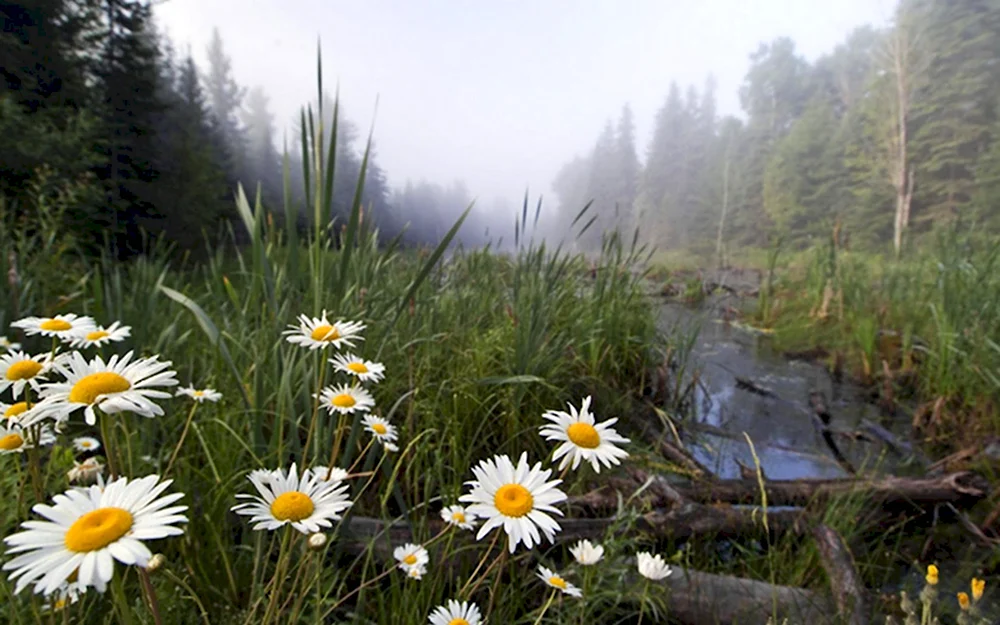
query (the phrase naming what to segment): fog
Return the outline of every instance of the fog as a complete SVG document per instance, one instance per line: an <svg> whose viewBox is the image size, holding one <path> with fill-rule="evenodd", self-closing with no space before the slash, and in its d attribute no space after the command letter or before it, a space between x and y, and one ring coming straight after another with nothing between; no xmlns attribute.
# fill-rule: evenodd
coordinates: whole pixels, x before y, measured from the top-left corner
<svg viewBox="0 0 1000 625"><path fill-rule="evenodd" d="M317 0L166 0L155 7L158 24L182 54L189 50L202 68L213 27L219 27L238 82L245 87L262 86L269 95L280 137L290 129L301 105L314 97L317 41L321 41L326 84L338 85L345 112L364 130L374 119L379 158L391 188L425 179L445 186L462 179L481 208L518 205L526 190L551 198L554 175L572 156L589 151L603 126L629 102L634 113L639 157L644 159L656 112L662 106L670 82L701 85L710 74L717 80L718 115L742 115L737 92L749 68L749 56L760 44L785 35L795 41L797 53L809 61L829 52L855 28L868 23L881 28L890 20L895 3L888 0L837 0L823 3L798 0L709 0L698 3L646 0L582 2L568 0L484 2L444 0L356 2Z"/></svg>

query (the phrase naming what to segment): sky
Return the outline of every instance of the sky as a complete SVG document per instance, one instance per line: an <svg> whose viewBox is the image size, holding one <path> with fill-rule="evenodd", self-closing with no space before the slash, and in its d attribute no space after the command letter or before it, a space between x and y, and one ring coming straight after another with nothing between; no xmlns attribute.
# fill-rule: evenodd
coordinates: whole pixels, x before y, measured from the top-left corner
<svg viewBox="0 0 1000 625"><path fill-rule="evenodd" d="M189 50L202 68L213 27L219 27L238 82L247 87L261 85L268 91L281 137L305 102L315 98L317 44L323 48L324 85L338 85L345 114L365 132L373 122L379 160L394 187L422 179L446 185L461 178L481 204L496 205L498 197L517 203L527 190L533 198L551 195L551 181L564 162L591 149L607 119L616 119L627 102L635 113L640 156L644 155L656 111L661 107L671 81L702 86L709 75L715 76L720 114L740 114L738 91L749 64L748 56L762 43L784 35L793 39L800 54L810 61L834 49L856 26L888 24L895 0L530 0L160 0L155 10L159 23L182 53Z"/></svg>

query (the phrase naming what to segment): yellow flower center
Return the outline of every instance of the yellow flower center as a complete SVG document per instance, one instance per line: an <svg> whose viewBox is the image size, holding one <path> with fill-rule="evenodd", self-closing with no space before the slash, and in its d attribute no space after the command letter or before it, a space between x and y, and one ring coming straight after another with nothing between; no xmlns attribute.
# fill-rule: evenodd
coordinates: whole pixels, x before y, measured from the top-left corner
<svg viewBox="0 0 1000 625"><path fill-rule="evenodd" d="M567 437L577 446L589 449L597 448L600 444L600 436L596 429L591 425L583 422L576 422L567 427Z"/></svg>
<svg viewBox="0 0 1000 625"><path fill-rule="evenodd" d="M344 408L348 408L352 407L357 403L355 398L350 393L343 393L333 397L331 400L331 404L337 407Z"/></svg>
<svg viewBox="0 0 1000 625"><path fill-rule="evenodd" d="M50 331L65 331L72 328L72 324L66 321L58 319L48 319L40 324L40 329Z"/></svg>
<svg viewBox="0 0 1000 625"><path fill-rule="evenodd" d="M312 340L327 342L339 339L340 335L338 331L334 326L327 324L323 324L318 326L312 331L311 336Z"/></svg>
<svg viewBox="0 0 1000 625"><path fill-rule="evenodd" d="M356 362L347 363L346 367L351 371L357 374L362 374L370 372L368 368L363 362L356 361Z"/></svg>
<svg viewBox="0 0 1000 625"><path fill-rule="evenodd" d="M549 584L560 589L564 590L567 588L567 584L565 580L557 576L553 576L548 579Z"/></svg>
<svg viewBox="0 0 1000 625"><path fill-rule="evenodd" d="M101 339L105 338L109 336L108 332L101 330L93 331L88 333L85 338L89 341L97 341Z"/></svg>
<svg viewBox="0 0 1000 625"><path fill-rule="evenodd" d="M960 607L963 611L968 610L970 605L970 599L968 594L964 592L957 593L957 597Z"/></svg>
<svg viewBox="0 0 1000 625"><path fill-rule="evenodd" d="M28 410L28 406L26 402L17 402L6 409L4 413L4 417L9 419L17 416L22 414Z"/></svg>
<svg viewBox="0 0 1000 625"><path fill-rule="evenodd" d="M404 563L411 566L417 563L417 559L416 555L412 554L408 554L403 560Z"/></svg>
<svg viewBox="0 0 1000 625"><path fill-rule="evenodd" d="M509 517L522 517L528 514L533 508L533 497L529 491L523 486L519 484L505 484L498 489L494 498L494 502L495 506L502 515Z"/></svg>
<svg viewBox="0 0 1000 625"><path fill-rule="evenodd" d="M379 435L385 435L387 432L387 427L380 423L374 423L371 427L374 432Z"/></svg>
<svg viewBox="0 0 1000 625"><path fill-rule="evenodd" d="M0 438L0 449L8 451L13 451L21 448L24 443L22 436L16 433L12 433Z"/></svg>
<svg viewBox="0 0 1000 625"><path fill-rule="evenodd" d="M201 397L204 395L204 391L199 390L195 390L194 392L193 390L193 396L196 397Z"/></svg>
<svg viewBox="0 0 1000 625"><path fill-rule="evenodd" d="M466 516L461 512L456 512L452 514L452 520L457 523L462 523L466 522Z"/></svg>
<svg viewBox="0 0 1000 625"><path fill-rule="evenodd" d="M62 596L58 599L57 599L53 605L53 610L60 611L64 609L68 604L68 599L64 596Z"/></svg>
<svg viewBox="0 0 1000 625"><path fill-rule="evenodd" d="M88 440L82 440L84 441L80 441L80 447L85 448L83 449L88 449L92 446L92 442Z"/></svg>
<svg viewBox="0 0 1000 625"><path fill-rule="evenodd" d="M107 394L128 391L131 387L131 383L123 377L113 372L100 372L85 376L75 383L69 394L69 402L77 403L93 404L98 397Z"/></svg>
<svg viewBox="0 0 1000 625"><path fill-rule="evenodd" d="M67 531L64 538L64 544L68 550L80 553L95 551L101 549L125 536L133 528L133 516L126 510L115 507L106 507L94 510L83 515L74 522Z"/></svg>
<svg viewBox="0 0 1000 625"><path fill-rule="evenodd" d="M270 506L270 510L272 514L277 520L297 522L309 517L314 512L314 504L310 497L302 492L294 491L290 491L278 496Z"/></svg>
<svg viewBox="0 0 1000 625"><path fill-rule="evenodd" d="M467 620L459 617L457 617L450 620L447 625L470 625Z"/></svg>
<svg viewBox="0 0 1000 625"><path fill-rule="evenodd" d="M30 379L37 375L42 369L42 365L36 361L31 359L15 362L9 366L6 373L6 379L13 381Z"/></svg>

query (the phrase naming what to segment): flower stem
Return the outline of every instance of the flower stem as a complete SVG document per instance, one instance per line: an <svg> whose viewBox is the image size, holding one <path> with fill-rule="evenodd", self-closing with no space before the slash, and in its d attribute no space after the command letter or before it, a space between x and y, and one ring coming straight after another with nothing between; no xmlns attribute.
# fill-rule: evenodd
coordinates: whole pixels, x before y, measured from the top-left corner
<svg viewBox="0 0 1000 625"><path fill-rule="evenodd" d="M470 578L458 593L460 595L464 595L478 575L479 571L491 553L493 548L496 544L500 534L498 530L494 535L493 539L487 548Z"/></svg>
<svg viewBox="0 0 1000 625"><path fill-rule="evenodd" d="M538 616L534 622L534 625L539 625L548 609L550 607L554 600L558 591L559 590L553 590L549 597L547 601L544 605Z"/></svg>
<svg viewBox="0 0 1000 625"><path fill-rule="evenodd" d="M143 568L139 568L138 573L151 613L152 613L155 625L162 625L162 619L160 614L158 602L155 590L150 580L148 572Z"/></svg>
<svg viewBox="0 0 1000 625"><path fill-rule="evenodd" d="M104 446L107 463L109 479L112 477L120 477L116 470L116 462L114 456L113 445L108 420L112 417L102 412L98 411L98 420L100 424L101 435Z"/></svg>
<svg viewBox="0 0 1000 625"><path fill-rule="evenodd" d="M286 529L279 551L278 561L274 577L272 580L273 587L271 590L271 595L265 613L264 618L261 622L265 625L271 623L272 615L278 604L277 600L280 593L283 574L288 562L291 551L290 546L293 529L290 525L286 525Z"/></svg>
<svg viewBox="0 0 1000 625"><path fill-rule="evenodd" d="M164 477L168 475L179 453L187 435L199 402L194 401L188 415L180 437L176 446L171 455L166 468L163 473Z"/></svg>
<svg viewBox="0 0 1000 625"><path fill-rule="evenodd" d="M320 369L317 382L314 406L308 430L305 444L302 454L302 463L304 467L308 466L307 461L310 454L310 448L318 420L320 396L325 381L326 369L326 364L323 360L322 350L318 356L320 361Z"/></svg>

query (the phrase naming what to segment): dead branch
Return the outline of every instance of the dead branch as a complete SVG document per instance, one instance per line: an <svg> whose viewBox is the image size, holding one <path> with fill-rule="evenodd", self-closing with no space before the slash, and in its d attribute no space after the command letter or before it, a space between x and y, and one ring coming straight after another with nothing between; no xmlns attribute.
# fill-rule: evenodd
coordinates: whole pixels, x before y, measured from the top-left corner
<svg viewBox="0 0 1000 625"><path fill-rule="evenodd" d="M821 561L829 579L834 601L841 617L847 617L849 625L867 625L868 621L865 597L867 591L859 578L851 552L840 535L830 527L822 524L813 529L812 533L815 539L819 552Z"/></svg>

